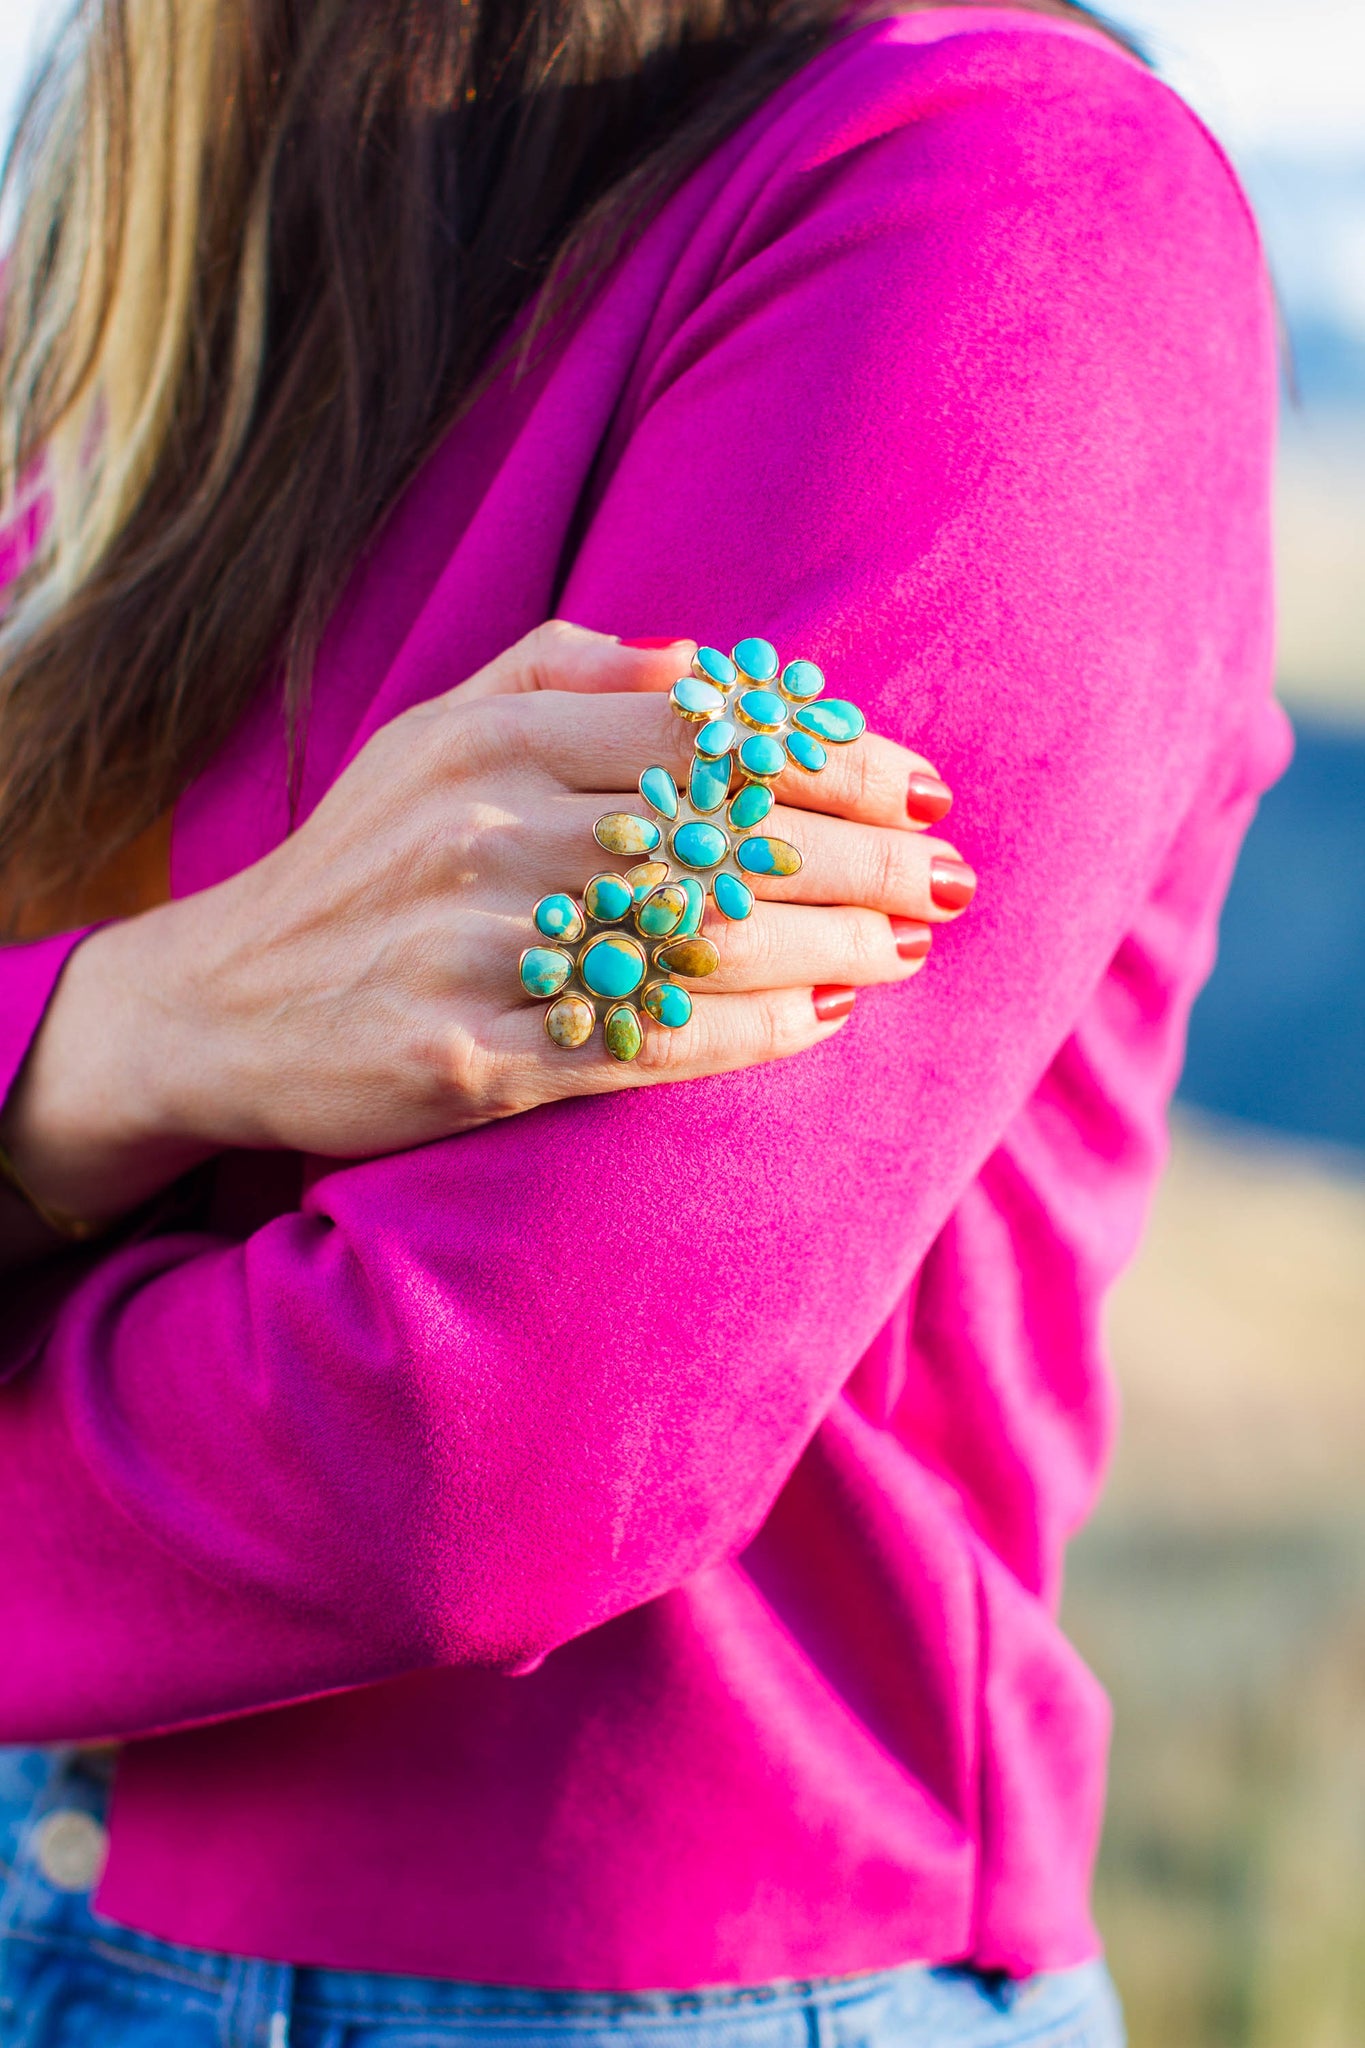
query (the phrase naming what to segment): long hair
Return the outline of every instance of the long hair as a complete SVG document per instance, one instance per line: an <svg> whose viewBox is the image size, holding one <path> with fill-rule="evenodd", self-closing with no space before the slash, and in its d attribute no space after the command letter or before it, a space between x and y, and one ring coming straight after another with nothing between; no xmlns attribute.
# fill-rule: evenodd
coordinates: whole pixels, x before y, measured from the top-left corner
<svg viewBox="0 0 1365 2048"><path fill-rule="evenodd" d="M0 210L16 223L0 281L0 486L8 518L27 522L34 545L0 619L0 872L46 888L70 881L159 818L226 736L267 674L280 675L293 731L318 642L349 569L431 447L458 412L531 295L579 290L691 167L848 21L848 0L252 0L80 0L31 86L5 166ZM1084 13L1060 0L1021 0L1057 13Z"/></svg>

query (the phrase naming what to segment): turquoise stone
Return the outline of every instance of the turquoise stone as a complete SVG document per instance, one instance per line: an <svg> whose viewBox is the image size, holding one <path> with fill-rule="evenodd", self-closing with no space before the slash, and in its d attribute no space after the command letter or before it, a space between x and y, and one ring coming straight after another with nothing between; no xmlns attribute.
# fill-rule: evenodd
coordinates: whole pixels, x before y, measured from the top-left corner
<svg viewBox="0 0 1365 2048"><path fill-rule="evenodd" d="M736 877L729 874L721 874L714 877L713 892L718 910L730 921L742 921L749 916L753 908L754 898L749 888Z"/></svg>
<svg viewBox="0 0 1365 2048"><path fill-rule="evenodd" d="M724 708L725 697L715 685L696 677L684 677L676 681L670 694L670 700L677 711L686 718L698 720L713 717Z"/></svg>
<svg viewBox="0 0 1365 2048"><path fill-rule="evenodd" d="M563 1049L575 1049L588 1041L594 1028L595 1014L592 1005L581 996L566 996L554 1003L545 1015L545 1028L552 1042Z"/></svg>
<svg viewBox="0 0 1365 2048"><path fill-rule="evenodd" d="M594 835L599 845L609 852L624 855L635 855L652 852L660 843L661 831L652 822L626 812L612 812L598 819L594 827Z"/></svg>
<svg viewBox="0 0 1365 2048"><path fill-rule="evenodd" d="M737 730L733 723L725 719L716 719L705 725L696 737L695 744L696 752L709 758L719 758L729 753L738 737Z"/></svg>
<svg viewBox="0 0 1365 2048"><path fill-rule="evenodd" d="M823 673L815 663L802 659L789 662L782 672L779 686L787 697L798 702L805 703L818 696L823 689L825 681Z"/></svg>
<svg viewBox="0 0 1365 2048"><path fill-rule="evenodd" d="M752 637L743 640L732 649L732 659L745 676L758 683L765 683L774 679L778 672L778 656L772 644L762 638Z"/></svg>
<svg viewBox="0 0 1365 2048"><path fill-rule="evenodd" d="M643 1042L643 1033L638 1014L628 1003L611 1008L604 1021L604 1038L608 1052L614 1058L624 1063L637 1057Z"/></svg>
<svg viewBox="0 0 1365 2048"><path fill-rule="evenodd" d="M640 789L645 801L669 821L677 817L679 805L678 791L672 775L663 767L653 766L644 771L640 778Z"/></svg>
<svg viewBox="0 0 1365 2048"><path fill-rule="evenodd" d="M785 734L785 744L792 759L803 769L812 773L819 772L826 765L828 757L826 750L820 742L804 731L794 730Z"/></svg>
<svg viewBox="0 0 1365 2048"><path fill-rule="evenodd" d="M786 755L780 742L768 736L755 734L744 742L740 750L740 762L745 771L756 777L776 776L786 764Z"/></svg>
<svg viewBox="0 0 1365 2048"><path fill-rule="evenodd" d="M737 679L737 672L731 659L719 650L707 645L698 649L693 661L693 672L701 679L708 680L724 688L730 687Z"/></svg>
<svg viewBox="0 0 1365 2048"><path fill-rule="evenodd" d="M688 899L679 884L666 883L652 891L636 909L634 922L641 935L652 940L671 937L688 908Z"/></svg>
<svg viewBox="0 0 1365 2048"><path fill-rule="evenodd" d="M747 872L758 874L787 876L796 873L802 865L801 856L796 848L781 839L755 836L740 842L736 850L737 864Z"/></svg>
<svg viewBox="0 0 1365 2048"><path fill-rule="evenodd" d="M749 725L761 731L776 731L786 722L788 708L786 701L775 691L754 689L744 692L738 699L737 709L742 719Z"/></svg>
<svg viewBox="0 0 1365 2048"><path fill-rule="evenodd" d="M531 947L522 954L519 969L522 986L528 994L538 999L547 999L558 994L570 977L573 964L569 956L553 948Z"/></svg>
<svg viewBox="0 0 1365 2048"><path fill-rule="evenodd" d="M574 941L582 934L584 927L583 916L576 902L566 894L556 893L543 898L536 906L532 917L538 931L547 938Z"/></svg>
<svg viewBox="0 0 1365 2048"><path fill-rule="evenodd" d="M715 972L721 962L718 949L710 939L699 936L687 939L675 939L658 951L655 960L656 968L688 978L702 978Z"/></svg>
<svg viewBox="0 0 1365 2048"><path fill-rule="evenodd" d="M710 813L721 809L728 795L731 777L731 758L728 752L715 761L699 753L694 758L689 775L688 794L692 807L699 812Z"/></svg>
<svg viewBox="0 0 1365 2048"><path fill-rule="evenodd" d="M692 1001L687 991L675 985L656 981L645 990L643 1000L646 1009L656 1022L668 1029L677 1029L687 1024L692 1014Z"/></svg>
<svg viewBox="0 0 1365 2048"><path fill-rule="evenodd" d="M628 870L624 879L631 889L633 902L637 905L657 886L668 879L669 870L667 861L653 861L640 864Z"/></svg>
<svg viewBox="0 0 1365 2048"><path fill-rule="evenodd" d="M625 916L631 907L633 899L632 889L624 878L609 873L594 877L587 885L584 894L585 906L590 917L598 923L613 923Z"/></svg>
<svg viewBox="0 0 1365 2048"><path fill-rule="evenodd" d="M698 869L714 868L724 858L728 849L727 835L719 828L708 823L690 822L675 828L671 836L671 845L676 858L686 866Z"/></svg>
<svg viewBox="0 0 1365 2048"><path fill-rule="evenodd" d="M581 954L578 965L582 981L591 992L601 997L617 999L630 995L639 985L644 976L646 965L644 953L637 943L623 936L611 935L594 940Z"/></svg>
<svg viewBox="0 0 1365 2048"><path fill-rule="evenodd" d="M737 829L744 830L761 823L772 809L775 801L772 790L764 785L751 783L744 786L731 801L728 814L730 824Z"/></svg>
<svg viewBox="0 0 1365 2048"><path fill-rule="evenodd" d="M705 907L705 890L694 876L684 876L679 878L677 885L687 896L688 906L676 929L676 937L692 937L700 929Z"/></svg>
<svg viewBox="0 0 1365 2048"><path fill-rule="evenodd" d="M804 707L796 713L796 722L801 728L835 744L846 744L859 738L866 731L866 720L858 707L846 701L828 699Z"/></svg>

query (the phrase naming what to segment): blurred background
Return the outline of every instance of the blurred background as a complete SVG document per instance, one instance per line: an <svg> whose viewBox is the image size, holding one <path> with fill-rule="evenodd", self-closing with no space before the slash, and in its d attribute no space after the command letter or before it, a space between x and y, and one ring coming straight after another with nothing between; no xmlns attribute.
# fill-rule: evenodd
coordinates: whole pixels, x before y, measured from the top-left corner
<svg viewBox="0 0 1365 2048"><path fill-rule="evenodd" d="M1280 687L1298 732L1297 758L1255 822L1231 895L1218 967L1195 1013L1167 1180L1142 1255L1115 1302L1112 1334L1126 1417L1107 1500L1075 1550L1068 1586L1068 1626L1115 1696L1116 1726L1111 1810L1098 1903L1136 2048L1365 2048L1365 0L1116 0L1110 9L1214 128L1235 160L1259 212L1282 303L1289 354L1279 483ZM38 0L0 0L0 130L4 131L33 38L52 18Z"/></svg>

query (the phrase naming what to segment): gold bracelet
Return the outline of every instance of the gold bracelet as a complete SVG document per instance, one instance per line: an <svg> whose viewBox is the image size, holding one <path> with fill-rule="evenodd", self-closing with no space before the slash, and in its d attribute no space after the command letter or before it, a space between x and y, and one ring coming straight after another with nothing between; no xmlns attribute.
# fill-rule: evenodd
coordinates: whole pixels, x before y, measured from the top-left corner
<svg viewBox="0 0 1365 2048"><path fill-rule="evenodd" d="M37 1197L25 1183L4 1147L0 1144L0 1177L42 1222L58 1235L69 1242L84 1242L98 1235L103 1226L85 1221L57 1208L50 1207Z"/></svg>

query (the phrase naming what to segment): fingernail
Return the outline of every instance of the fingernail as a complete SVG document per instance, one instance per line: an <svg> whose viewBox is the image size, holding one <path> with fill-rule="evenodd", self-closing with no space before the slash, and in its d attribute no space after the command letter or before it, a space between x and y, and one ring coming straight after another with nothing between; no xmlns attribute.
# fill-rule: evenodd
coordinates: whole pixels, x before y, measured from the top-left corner
<svg viewBox="0 0 1365 2048"><path fill-rule="evenodd" d="M846 1017L853 1009L856 999L856 991L851 987L829 985L814 988L812 992L814 1008L817 1016L821 1021L832 1021Z"/></svg>
<svg viewBox="0 0 1365 2048"><path fill-rule="evenodd" d="M932 930L927 924L899 916L890 916L889 920L897 954L901 960L917 960L927 955L932 945Z"/></svg>
<svg viewBox="0 0 1365 2048"><path fill-rule="evenodd" d="M668 636L664 637L622 638L619 644L626 648L645 651L663 650L679 644L687 636Z"/></svg>
<svg viewBox="0 0 1365 2048"><path fill-rule="evenodd" d="M942 910L959 911L970 905L976 890L977 878L970 866L959 860L937 856L930 863L930 893L934 905Z"/></svg>
<svg viewBox="0 0 1365 2048"><path fill-rule="evenodd" d="M925 773L915 773L910 776L907 788L906 811L912 821L932 825L946 815L952 804L952 794L946 784L936 777Z"/></svg>

